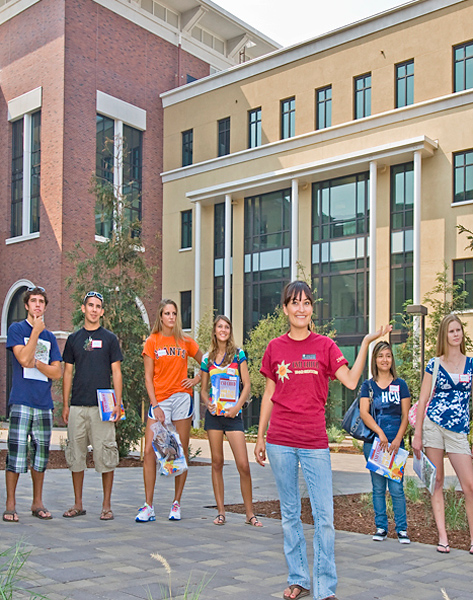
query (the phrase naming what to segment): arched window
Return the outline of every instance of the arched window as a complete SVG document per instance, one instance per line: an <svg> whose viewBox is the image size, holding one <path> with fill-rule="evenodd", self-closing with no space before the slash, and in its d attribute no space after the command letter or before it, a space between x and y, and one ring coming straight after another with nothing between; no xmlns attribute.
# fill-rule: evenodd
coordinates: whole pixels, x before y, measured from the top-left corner
<svg viewBox="0 0 473 600"><path fill-rule="evenodd" d="M27 314L23 301L23 296L28 286L20 286L15 292L11 298L7 315L7 329L12 323L21 321L26 318ZM6 350L7 357L6 362L7 366L6 381L6 405L8 405L8 401L10 394L12 383L12 354L10 350Z"/></svg>

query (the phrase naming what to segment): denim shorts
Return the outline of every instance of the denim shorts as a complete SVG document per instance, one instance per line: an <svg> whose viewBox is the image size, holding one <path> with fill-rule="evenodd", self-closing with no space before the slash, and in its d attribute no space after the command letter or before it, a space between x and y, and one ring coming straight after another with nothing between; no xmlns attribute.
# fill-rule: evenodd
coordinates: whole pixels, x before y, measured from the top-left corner
<svg viewBox="0 0 473 600"><path fill-rule="evenodd" d="M211 430L230 431L240 431L244 432L244 428L243 421L241 413L234 418L213 415L207 410L205 414L205 418L204 427L205 431Z"/></svg>

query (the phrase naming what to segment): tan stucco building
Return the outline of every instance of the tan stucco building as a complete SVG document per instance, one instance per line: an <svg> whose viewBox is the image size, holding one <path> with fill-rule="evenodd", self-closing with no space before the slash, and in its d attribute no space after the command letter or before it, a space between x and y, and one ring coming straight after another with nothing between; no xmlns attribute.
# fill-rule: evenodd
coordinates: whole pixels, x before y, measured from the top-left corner
<svg viewBox="0 0 473 600"><path fill-rule="evenodd" d="M420 304L446 261L452 277L465 279L467 289L473 291L473 256L455 226L473 227L473 0L418 0L163 94L164 138L163 295L180 300L186 326L192 329L209 306L231 316L239 343L252 326L278 303L283 284L297 276L298 263L310 274L322 299L317 312L321 320L334 319L339 344L350 361L365 332L391 320L408 298Z"/></svg>

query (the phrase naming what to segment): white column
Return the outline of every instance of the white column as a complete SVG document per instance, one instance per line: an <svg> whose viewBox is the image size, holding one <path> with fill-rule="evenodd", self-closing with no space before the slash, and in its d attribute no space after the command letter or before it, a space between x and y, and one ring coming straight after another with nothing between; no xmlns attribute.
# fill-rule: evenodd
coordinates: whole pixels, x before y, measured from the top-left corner
<svg viewBox="0 0 473 600"><path fill-rule="evenodd" d="M376 270L377 256L376 252L377 230L377 161L370 161L370 182L369 186L370 194L369 201L370 211L369 240L369 304L368 308L369 312L368 329L370 333L376 331ZM371 369L372 343L368 351L368 366L369 376L372 376Z"/></svg>
<svg viewBox="0 0 473 600"><path fill-rule="evenodd" d="M198 325L200 318L200 311L201 267L201 204L199 200L195 204L195 233L194 237L195 249L195 260L194 291L194 336L196 335ZM194 393L194 410L193 423L194 427L200 427L200 396L199 392L195 390Z"/></svg>
<svg viewBox="0 0 473 600"><path fill-rule="evenodd" d="M298 234L299 222L299 196L298 179L292 179L291 186L291 281L297 280L297 264L299 257L298 251L299 247L299 238Z"/></svg>
<svg viewBox="0 0 473 600"><path fill-rule="evenodd" d="M377 162L373 160L370 164L370 201L369 252L369 332L376 331L376 261L376 235L377 217L376 213L377 205Z"/></svg>
<svg viewBox="0 0 473 600"><path fill-rule="evenodd" d="M197 201L195 204L195 234L194 238L195 248L195 265L194 269L195 273L194 278L194 334L196 333L198 324L200 319L200 300L201 278L201 202Z"/></svg>
<svg viewBox="0 0 473 600"><path fill-rule="evenodd" d="M30 233L31 195L31 148L32 122L31 115L27 113L23 117L23 192L22 215L22 229L19 235L27 235Z"/></svg>
<svg viewBox="0 0 473 600"><path fill-rule="evenodd" d="M231 232L232 224L232 204L231 206L232 198L230 194L225 194L225 228L224 251L224 315L231 319L231 248L232 230Z"/></svg>
<svg viewBox="0 0 473 600"><path fill-rule="evenodd" d="M413 304L421 304L420 291L420 258L421 238L420 240L421 228L421 166L422 156L420 151L414 152L414 196L413 219Z"/></svg>

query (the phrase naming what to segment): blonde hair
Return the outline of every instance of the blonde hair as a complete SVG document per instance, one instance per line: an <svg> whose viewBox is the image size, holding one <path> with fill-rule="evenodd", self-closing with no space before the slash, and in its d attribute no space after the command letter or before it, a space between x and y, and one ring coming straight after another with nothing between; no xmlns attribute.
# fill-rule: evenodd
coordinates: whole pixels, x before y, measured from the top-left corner
<svg viewBox="0 0 473 600"><path fill-rule="evenodd" d="M225 366L232 362L237 352L237 347L234 340L232 323L229 318L224 315L217 315L214 321L213 325L211 342L209 350L209 365L215 361L219 348L216 333L216 327L219 321L223 321L230 326L230 335L226 342L225 356L220 366Z"/></svg>
<svg viewBox="0 0 473 600"><path fill-rule="evenodd" d="M465 335L463 325L461 321L457 315L453 314L449 314L443 318L440 324L437 338L436 351L436 356L443 356L446 351L448 343L448 330L449 326L453 321L457 322L460 326L462 331L462 340L460 346L460 350L462 354L466 355Z"/></svg>
<svg viewBox="0 0 473 600"><path fill-rule="evenodd" d="M176 312L176 320L172 332L172 334L177 342L184 340L185 336L182 329L182 324L179 310L176 302L171 299L162 299L158 305L157 316L152 329L150 333L158 333L162 332L163 328L162 319L162 314L164 309L167 305L171 305L175 308Z"/></svg>
<svg viewBox="0 0 473 600"><path fill-rule="evenodd" d="M376 360L381 351L388 349L391 353L392 361L390 369L391 375L393 376L393 380L397 378L397 374L396 369L394 356L391 345L386 341L379 341L375 346L373 350L371 361L371 367L372 377L375 382L378 380L378 368Z"/></svg>

